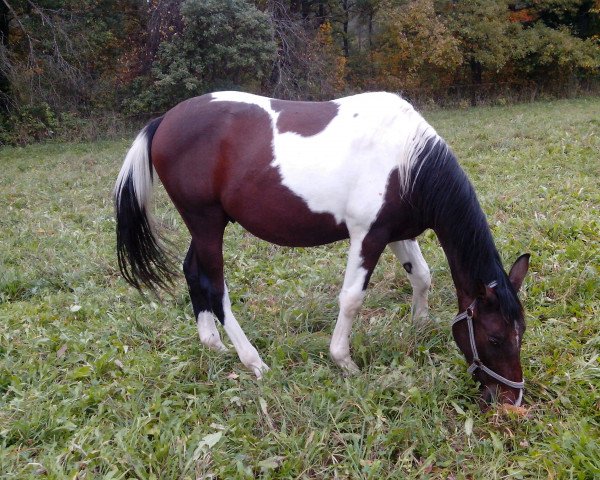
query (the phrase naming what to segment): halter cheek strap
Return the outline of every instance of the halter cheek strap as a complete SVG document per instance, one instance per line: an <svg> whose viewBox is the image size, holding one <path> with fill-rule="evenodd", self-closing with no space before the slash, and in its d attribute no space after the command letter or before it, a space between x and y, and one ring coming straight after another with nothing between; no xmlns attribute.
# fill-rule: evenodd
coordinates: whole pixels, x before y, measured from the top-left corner
<svg viewBox="0 0 600 480"><path fill-rule="evenodd" d="M474 300L468 308L463 312L457 315L452 322L452 326L461 321L466 319L467 323L470 344L473 357L473 360L471 364L468 368L468 373L473 374L475 370L480 369L496 380L510 387L520 389L519 396L515 403L516 407L520 405L523 395L524 381L516 382L508 379L500 375L489 368L482 363L479 357L476 345L473 323L473 316L476 300ZM487 285L490 289L496 287L498 282L494 281Z"/></svg>

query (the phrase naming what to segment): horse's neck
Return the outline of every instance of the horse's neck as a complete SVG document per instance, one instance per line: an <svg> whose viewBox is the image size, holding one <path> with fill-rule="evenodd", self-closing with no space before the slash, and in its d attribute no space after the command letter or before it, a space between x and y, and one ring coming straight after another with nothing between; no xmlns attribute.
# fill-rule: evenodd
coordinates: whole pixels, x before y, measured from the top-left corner
<svg viewBox="0 0 600 480"><path fill-rule="evenodd" d="M435 231L448 259L461 308L467 307L464 303L475 298L478 283L482 281L488 283L496 279L502 269L499 257L492 238L490 230L471 183L452 152L443 141L428 142L419 158L416 177L411 188L413 196L410 202L418 208L423 224Z"/></svg>
<svg viewBox="0 0 600 480"><path fill-rule="evenodd" d="M447 257L457 294L460 310L466 309L476 296L479 282L488 283L496 279L493 273L498 271L499 256L494 244L490 230L480 205L476 202L467 207L475 210L469 215L451 219L436 227L435 231Z"/></svg>

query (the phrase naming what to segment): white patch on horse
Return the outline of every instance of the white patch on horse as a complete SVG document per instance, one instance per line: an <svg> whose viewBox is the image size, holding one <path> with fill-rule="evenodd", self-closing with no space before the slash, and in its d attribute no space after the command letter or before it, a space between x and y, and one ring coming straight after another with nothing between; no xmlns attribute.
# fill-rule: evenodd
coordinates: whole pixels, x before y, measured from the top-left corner
<svg viewBox="0 0 600 480"><path fill-rule="evenodd" d="M338 105L338 113L321 132L308 137L292 132L279 133L276 126L279 113L272 109L269 98L238 92L218 92L212 94L214 101L231 101L257 105L270 115L273 129L273 166L279 169L283 184L301 198L313 212L332 214L338 223L344 222L349 227L358 227L367 232L384 203L387 184L391 171L398 167L401 193L408 190L410 179L410 171L428 139L439 138L435 131L408 102L396 95L383 92L361 94L332 101Z"/></svg>
<svg viewBox="0 0 600 480"><path fill-rule="evenodd" d="M350 356L350 336L353 322L362 304L365 294L363 287L365 278L368 273L362 266L361 248L364 235L350 231L350 247L342 290L339 296L339 313L330 343L330 354L335 363L347 373L357 373L359 369Z"/></svg>
<svg viewBox="0 0 600 480"><path fill-rule="evenodd" d="M519 333L519 329L518 322L516 321L514 321L514 325L516 334L515 340L517 348L519 345L520 338Z"/></svg>
<svg viewBox="0 0 600 480"><path fill-rule="evenodd" d="M262 360L257 350L250 342L232 312L230 299L228 293L227 285L225 285L222 302L225 317L223 326L239 357L241 362L250 370L255 374L258 379L262 378L262 374L270 369Z"/></svg>
<svg viewBox="0 0 600 480"><path fill-rule="evenodd" d="M197 328L199 335L202 344L211 349L217 351L221 351L223 352L228 350L226 346L222 343L219 332L216 327L215 319L212 313L208 311L203 311L198 314L197 323Z"/></svg>
<svg viewBox="0 0 600 480"><path fill-rule="evenodd" d="M428 312L428 296L431 283L431 277L430 270L423 256L416 240L408 240L390 243L389 247L397 258L402 264L410 263L412 267L411 271L408 276L413 289L412 309L412 316L416 319L423 319L427 318Z"/></svg>

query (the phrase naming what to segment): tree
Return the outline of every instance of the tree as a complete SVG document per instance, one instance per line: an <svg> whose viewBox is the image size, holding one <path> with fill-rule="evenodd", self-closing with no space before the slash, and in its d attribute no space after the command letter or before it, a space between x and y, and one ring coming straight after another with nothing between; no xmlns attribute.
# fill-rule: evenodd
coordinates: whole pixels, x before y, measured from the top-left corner
<svg viewBox="0 0 600 480"><path fill-rule="evenodd" d="M462 57L458 47L459 43L436 14L432 0L413 0L402 6L388 8L383 11L384 19L374 41L373 59L378 82L385 88L396 90L406 90L421 88L433 88L450 83L454 72L462 62Z"/></svg>
<svg viewBox="0 0 600 480"><path fill-rule="evenodd" d="M5 55L8 50L9 42L9 32L11 16L8 4L3 1L0 1L0 54ZM10 99L10 81L4 68L0 68L0 113L7 113ZM4 64L5 60L0 62Z"/></svg>
<svg viewBox="0 0 600 480"><path fill-rule="evenodd" d="M597 74L600 64L600 2L593 0L540 0L519 3L519 8L513 6L511 20L519 22L523 27L516 39L517 47L513 53L514 60L515 76L522 79L528 79L540 87L553 90L563 90L583 78L590 78Z"/></svg>
<svg viewBox="0 0 600 480"><path fill-rule="evenodd" d="M161 110L189 97L218 89L244 89L257 92L270 73L273 63L276 49L273 30L269 17L251 4L243 0L185 0L181 5L182 30L173 34L171 38L161 43L152 66L148 88L129 104L130 109L136 111L154 111Z"/></svg>
<svg viewBox="0 0 600 480"><path fill-rule="evenodd" d="M470 70L470 81L475 84L481 84L486 71L496 72L501 70L509 61L516 47L515 38L521 28L519 24L509 21L508 0L460 0L451 2L446 7L449 13L448 17L448 24L454 35L460 42L460 48L466 63Z"/></svg>
<svg viewBox="0 0 600 480"><path fill-rule="evenodd" d="M275 30L275 39L277 43L277 57L267 86L270 94L281 98L296 99L328 99L338 94L345 88L346 61L342 56L336 41L336 33L331 22L333 5L329 2L300 2L280 0L266 0L266 8ZM318 7L313 11L312 6Z"/></svg>
<svg viewBox="0 0 600 480"><path fill-rule="evenodd" d="M114 91L114 79L118 64L116 60L126 45L125 37L130 32L126 24L135 13L138 0L81 0L77 3L66 0L0 0L0 33L2 37L0 48L0 81L5 100L15 108L43 102L58 110L79 109L97 104L107 90ZM100 87L109 82L112 87Z"/></svg>
<svg viewBox="0 0 600 480"><path fill-rule="evenodd" d="M600 66L600 49L597 42L593 39L582 39L574 35L567 27L551 28L541 22L537 22L530 28L526 29L520 37L522 44L522 56L515 63L520 76L532 79L538 86L556 90L568 87L571 83L579 78L596 75Z"/></svg>

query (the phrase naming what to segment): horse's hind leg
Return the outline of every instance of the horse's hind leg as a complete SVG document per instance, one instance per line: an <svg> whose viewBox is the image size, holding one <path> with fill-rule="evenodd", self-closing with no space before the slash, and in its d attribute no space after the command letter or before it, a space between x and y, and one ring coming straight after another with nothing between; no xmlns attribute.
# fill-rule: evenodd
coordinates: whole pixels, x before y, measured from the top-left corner
<svg viewBox="0 0 600 480"><path fill-rule="evenodd" d="M428 312L428 298L431 281L430 270L422 255L420 248L416 240L409 240L390 243L389 247L403 266L407 273L413 289L412 310L413 319L423 319L427 318Z"/></svg>
<svg viewBox="0 0 600 480"><path fill-rule="evenodd" d="M332 336L330 346L330 354L335 363L348 373L354 373L360 371L350 356L350 337L353 321L363 302L367 285L374 268L385 246L386 242L380 240L377 235L365 234L351 236L349 253L342 291L339 296L339 315Z"/></svg>
<svg viewBox="0 0 600 480"><path fill-rule="evenodd" d="M192 243L189 249L183 264L183 269L187 282L195 318L200 339L203 345L217 351L228 351L227 347L222 343L219 332L216 327L215 319L210 306L209 280L201 269Z"/></svg>
<svg viewBox="0 0 600 480"><path fill-rule="evenodd" d="M241 361L249 370L253 371L257 378L260 379L263 373L269 370L268 366L263 362L255 347L250 343L241 327L237 321L233 314L226 284L224 284L223 306L224 312L224 320L223 326L228 336L235 348Z"/></svg>
<svg viewBox="0 0 600 480"><path fill-rule="evenodd" d="M221 350L225 348L218 335L212 315L219 320L232 343L242 363L260 378L268 368L262 361L256 349L249 341L233 314L229 297L224 279L222 245L224 231L227 221L225 214L220 210L215 209L201 214L184 214L184 219L192 235L192 243L184 264L192 298L192 302L197 320L201 341L211 347Z"/></svg>

